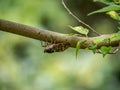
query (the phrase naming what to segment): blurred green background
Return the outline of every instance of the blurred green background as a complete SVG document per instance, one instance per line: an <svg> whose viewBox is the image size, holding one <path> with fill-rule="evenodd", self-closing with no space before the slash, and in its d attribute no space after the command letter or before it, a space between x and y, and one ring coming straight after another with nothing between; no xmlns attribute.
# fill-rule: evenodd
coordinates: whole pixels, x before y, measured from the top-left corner
<svg viewBox="0 0 120 90"><path fill-rule="evenodd" d="M30 38L28 38L13 34L0 31L0 90L120 90L120 57L119 53L112 55L108 55L104 58L99 54L94 54L90 51L80 50L78 56L77 61L75 55L75 49L71 48L63 52L59 53L48 54L43 52L44 48L41 45L40 41L35 40ZM62 5L60 0L0 0L0 18L10 20L16 22L33 26L58 32L65 33L71 33L71 32L75 33L68 28L68 25L76 26L80 24L72 17L66 11ZM87 16L87 14L104 6L104 5L99 3L95 3L91 0L65 0L67 5L72 12L94 28L100 33L103 34L109 33L113 33L117 31L117 22L113 20L108 16L104 14L96 14L91 16ZM94 34L90 33L90 36L95 36Z"/></svg>

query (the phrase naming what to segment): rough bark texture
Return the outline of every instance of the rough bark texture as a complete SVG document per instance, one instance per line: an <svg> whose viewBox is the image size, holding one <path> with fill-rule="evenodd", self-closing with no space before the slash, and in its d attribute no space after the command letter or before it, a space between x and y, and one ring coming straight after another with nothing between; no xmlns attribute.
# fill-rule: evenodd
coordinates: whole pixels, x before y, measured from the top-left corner
<svg viewBox="0 0 120 90"><path fill-rule="evenodd" d="M44 30L37 28L21 24L5 20L0 19L0 30L3 31L12 33L27 37L43 41L51 42L52 41L56 41L54 42L59 43L66 42L70 44L70 48L71 47L75 48L78 41L79 41L83 42L81 44L81 49L83 49L87 47L92 44L93 45L97 45L97 48L100 48L102 46L110 46L114 47L118 46L118 45L120 41L120 35L119 33L115 33L111 34L103 35L95 37L84 37L72 36L68 36L64 34L51 31L45 30Z"/></svg>

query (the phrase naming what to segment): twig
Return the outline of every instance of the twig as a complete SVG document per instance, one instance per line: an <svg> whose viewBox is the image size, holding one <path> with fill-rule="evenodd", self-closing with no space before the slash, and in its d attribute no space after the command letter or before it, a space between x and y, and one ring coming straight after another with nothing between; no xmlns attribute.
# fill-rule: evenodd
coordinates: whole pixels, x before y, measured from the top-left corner
<svg viewBox="0 0 120 90"><path fill-rule="evenodd" d="M113 54L117 53L120 49L120 41L119 44L118 48L113 51Z"/></svg>
<svg viewBox="0 0 120 90"><path fill-rule="evenodd" d="M91 31L100 36L100 34L90 26L81 20L71 12L69 8L68 8L64 2L64 0L62 0L62 3L64 7L72 17L73 17L79 22L84 25L91 30Z"/></svg>
<svg viewBox="0 0 120 90"><path fill-rule="evenodd" d="M109 54L116 54L120 49L120 43L119 41L119 46L114 50L108 53ZM99 49L98 50L97 48L97 53L103 54L102 53Z"/></svg>

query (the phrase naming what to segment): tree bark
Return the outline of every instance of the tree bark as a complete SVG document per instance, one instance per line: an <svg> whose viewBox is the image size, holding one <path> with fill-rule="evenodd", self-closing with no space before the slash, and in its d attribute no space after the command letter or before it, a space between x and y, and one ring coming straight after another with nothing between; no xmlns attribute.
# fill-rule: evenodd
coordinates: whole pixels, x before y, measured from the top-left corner
<svg viewBox="0 0 120 90"><path fill-rule="evenodd" d="M0 20L0 30L6 32L8 32L23 36L39 40L47 42L52 42L50 41L54 42L53 41L56 43L61 43L66 42L70 44L69 48L70 47L71 47L75 48L78 41L79 41L83 42L81 43L81 47L79 48L84 49L90 46L91 45L96 45L98 49L99 48L102 46L108 46L117 47L119 45L120 39L120 34L118 33L108 34L95 37L87 37L71 36L60 33L55 32L47 30L43 30L39 28L37 28L30 26L17 23L1 19Z"/></svg>

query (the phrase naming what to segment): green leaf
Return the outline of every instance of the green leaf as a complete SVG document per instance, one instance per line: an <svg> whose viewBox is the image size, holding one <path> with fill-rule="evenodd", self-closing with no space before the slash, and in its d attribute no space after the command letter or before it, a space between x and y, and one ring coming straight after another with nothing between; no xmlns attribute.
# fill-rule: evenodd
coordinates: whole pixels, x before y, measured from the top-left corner
<svg viewBox="0 0 120 90"><path fill-rule="evenodd" d="M96 2L97 1L103 3L107 5L111 5L115 4L114 1L110 0L93 0Z"/></svg>
<svg viewBox="0 0 120 90"><path fill-rule="evenodd" d="M94 11L88 14L89 15L96 14L97 13L101 13L109 11L116 11L120 10L120 5L111 5L106 7L105 7L96 11Z"/></svg>
<svg viewBox="0 0 120 90"><path fill-rule="evenodd" d="M82 41L78 41L76 45L76 57L77 59L78 52L80 48L81 42Z"/></svg>
<svg viewBox="0 0 120 90"><path fill-rule="evenodd" d="M96 48L97 46L93 44L90 44L88 48L93 51L94 55L96 52Z"/></svg>
<svg viewBox="0 0 120 90"><path fill-rule="evenodd" d="M77 26L75 27L69 26L71 29L81 34L86 35L90 32L89 31L88 29L81 26Z"/></svg>
<svg viewBox="0 0 120 90"><path fill-rule="evenodd" d="M112 48L111 46L107 47L108 46L102 46L100 49L100 50L103 55L104 58L105 56L105 55L109 53Z"/></svg>
<svg viewBox="0 0 120 90"><path fill-rule="evenodd" d="M116 33L120 33L120 27L117 27L119 31Z"/></svg>
<svg viewBox="0 0 120 90"><path fill-rule="evenodd" d="M105 14L107 14L112 18L116 20L120 20L120 17L118 13L114 11L110 11Z"/></svg>
<svg viewBox="0 0 120 90"><path fill-rule="evenodd" d="M120 0L113 0L115 4L120 4Z"/></svg>

